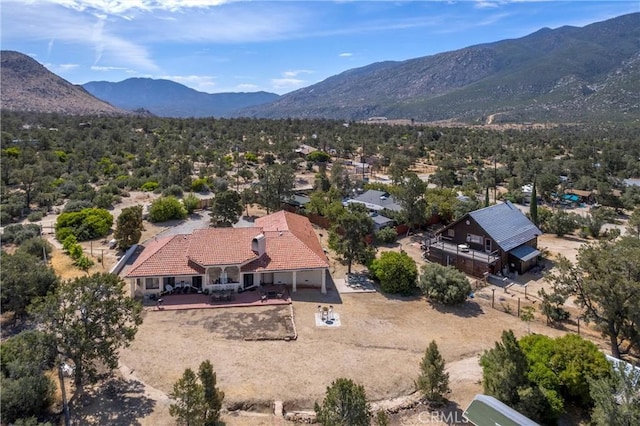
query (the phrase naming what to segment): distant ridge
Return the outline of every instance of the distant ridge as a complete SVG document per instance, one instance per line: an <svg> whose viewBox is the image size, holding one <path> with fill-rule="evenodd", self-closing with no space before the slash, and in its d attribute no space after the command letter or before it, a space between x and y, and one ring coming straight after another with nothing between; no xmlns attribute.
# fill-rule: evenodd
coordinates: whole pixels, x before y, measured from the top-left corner
<svg viewBox="0 0 640 426"><path fill-rule="evenodd" d="M471 123L575 122L612 120L625 121L640 120L640 13L634 13L579 28L567 26L555 29L544 28L522 38L478 45L454 51L398 62L384 62L346 71L313 85L284 95L272 104L240 110L239 115L268 118L328 118L350 120L363 120L377 115L391 119L410 118L420 121L450 120Z"/></svg>
<svg viewBox="0 0 640 426"><path fill-rule="evenodd" d="M120 115L131 114L131 112L125 111L96 98L87 92L81 87L72 84L53 73L32 58L19 52L2 50L0 54L0 98L1 108L14 111L51 112L72 115Z"/></svg>
<svg viewBox="0 0 640 426"><path fill-rule="evenodd" d="M144 78L131 78L120 82L93 81L82 85L88 92L101 99L121 108L131 110L143 108L158 116L169 117L232 117L237 110L271 102L279 98L277 94L265 92L245 93L222 93L210 94L194 90L183 85L169 80Z"/></svg>

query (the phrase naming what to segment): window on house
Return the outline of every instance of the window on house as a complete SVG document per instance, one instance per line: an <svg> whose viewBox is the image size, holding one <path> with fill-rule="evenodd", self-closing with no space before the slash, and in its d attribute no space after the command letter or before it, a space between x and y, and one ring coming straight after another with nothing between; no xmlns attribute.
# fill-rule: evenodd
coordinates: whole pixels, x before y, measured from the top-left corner
<svg viewBox="0 0 640 426"><path fill-rule="evenodd" d="M160 287L160 282L159 278L155 277L153 278L146 278L145 281L145 289L149 290L154 289L159 289Z"/></svg>
<svg viewBox="0 0 640 426"><path fill-rule="evenodd" d="M455 235L455 230L452 228L447 231L447 236L450 237L454 237Z"/></svg>
<svg viewBox="0 0 640 426"><path fill-rule="evenodd" d="M483 244L483 237L478 235L471 234L467 234L467 241L468 243Z"/></svg>

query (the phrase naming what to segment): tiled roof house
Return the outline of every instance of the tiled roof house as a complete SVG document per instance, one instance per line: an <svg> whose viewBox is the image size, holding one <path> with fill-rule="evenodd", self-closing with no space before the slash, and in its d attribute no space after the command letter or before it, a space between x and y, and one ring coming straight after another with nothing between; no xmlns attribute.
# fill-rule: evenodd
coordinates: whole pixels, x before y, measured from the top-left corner
<svg viewBox="0 0 640 426"><path fill-rule="evenodd" d="M264 284L288 284L295 292L298 286L317 287L324 293L326 292L326 275L328 268L328 261L323 249L307 217L284 211L280 211L255 220L255 227L241 228L212 228L196 230L191 234L182 234L150 241L124 275L131 280L132 294L159 294L169 287L189 286L198 290L209 290L219 287L238 291Z"/></svg>

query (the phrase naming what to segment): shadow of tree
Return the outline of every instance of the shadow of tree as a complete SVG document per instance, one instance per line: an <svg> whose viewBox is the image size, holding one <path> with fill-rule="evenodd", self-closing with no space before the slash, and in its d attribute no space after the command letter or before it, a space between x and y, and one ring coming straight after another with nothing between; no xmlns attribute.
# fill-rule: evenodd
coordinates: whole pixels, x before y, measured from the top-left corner
<svg viewBox="0 0 640 426"><path fill-rule="evenodd" d="M95 389L87 391L82 400L72 402L71 415L72 424L93 425L142 425L140 419L149 415L153 412L156 402L152 399L145 396L144 385L138 381L119 378L111 378Z"/></svg>
<svg viewBox="0 0 640 426"><path fill-rule="evenodd" d="M448 314L452 314L460 317L467 318L477 317L484 314L482 307L475 301L467 300L466 302L458 305L446 305L438 303L433 302L429 302L432 307L436 310L441 313Z"/></svg>
<svg viewBox="0 0 640 426"><path fill-rule="evenodd" d="M450 401L447 404L433 411L432 414L435 414L438 420L442 423L448 425L463 425L467 426L471 423L464 419L463 414L464 411L456 402Z"/></svg>

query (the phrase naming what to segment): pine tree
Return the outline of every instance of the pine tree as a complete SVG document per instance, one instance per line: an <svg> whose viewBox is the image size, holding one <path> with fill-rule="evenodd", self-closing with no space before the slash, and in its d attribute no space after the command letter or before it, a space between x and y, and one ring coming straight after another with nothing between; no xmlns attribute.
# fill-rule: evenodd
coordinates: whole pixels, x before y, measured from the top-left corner
<svg viewBox="0 0 640 426"><path fill-rule="evenodd" d="M366 394L363 386L354 383L351 379L340 378L336 380L327 388L325 397L321 406L316 402L314 408L317 418L318 423L324 426L369 426L371 418L370 407L366 400Z"/></svg>
<svg viewBox="0 0 640 426"><path fill-rule="evenodd" d="M184 372L183 376L173 385L173 390L169 396L176 402L170 405L169 410L170 415L176 418L177 425L194 426L205 426L205 417L207 410L207 403L205 399L204 387L198 382L195 374L191 369L187 368Z"/></svg>
<svg viewBox="0 0 640 426"><path fill-rule="evenodd" d="M423 394L426 400L435 406L442 405L446 400L445 396L451 391L449 387L449 375L445 370L445 362L438 349L436 342L432 341L426 350L420 366L421 370L421 374L416 381L416 386Z"/></svg>
<svg viewBox="0 0 640 426"><path fill-rule="evenodd" d="M207 411L205 415L205 426L213 426L218 423L220 416L220 412L225 393L216 388L217 379L211 363L209 360L204 360L200 365L198 375L204 391L205 404L207 405Z"/></svg>

